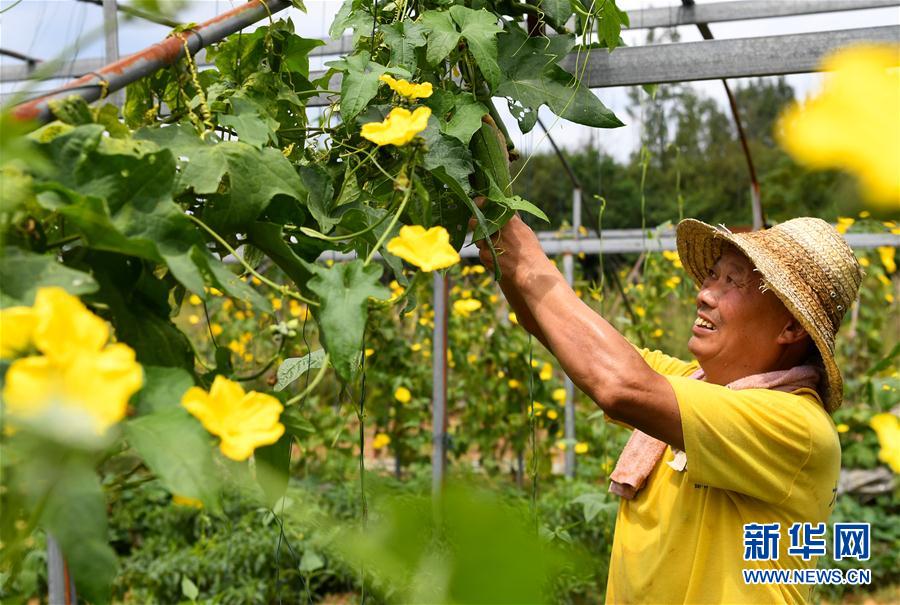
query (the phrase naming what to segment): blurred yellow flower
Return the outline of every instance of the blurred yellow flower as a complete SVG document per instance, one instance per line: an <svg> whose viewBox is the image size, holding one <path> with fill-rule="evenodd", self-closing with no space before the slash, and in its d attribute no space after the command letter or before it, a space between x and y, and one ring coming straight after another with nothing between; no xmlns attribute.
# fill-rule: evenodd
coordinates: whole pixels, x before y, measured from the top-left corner
<svg viewBox="0 0 900 605"><path fill-rule="evenodd" d="M367 358L371 356L375 353L374 349L370 348L366 348L364 353Z"/></svg>
<svg viewBox="0 0 900 605"><path fill-rule="evenodd" d="M510 389L518 389L521 385L520 381L516 379L510 379L507 384Z"/></svg>
<svg viewBox="0 0 900 605"><path fill-rule="evenodd" d="M177 494L172 494L172 503L178 506L180 506L201 509L203 508L203 504L200 500L190 497Z"/></svg>
<svg viewBox="0 0 900 605"><path fill-rule="evenodd" d="M900 474L900 420L896 415L889 413L883 413L873 416L870 420L870 427L876 432L880 446L879 459L889 465L894 473Z"/></svg>
<svg viewBox="0 0 900 605"><path fill-rule="evenodd" d="M273 310L278 311L282 309L283 303L281 299L274 296L271 300Z"/></svg>
<svg viewBox="0 0 900 605"><path fill-rule="evenodd" d="M567 448L567 443L563 440L558 440L555 444L556 448L564 452Z"/></svg>
<svg viewBox="0 0 900 605"><path fill-rule="evenodd" d="M576 454L584 454L589 451L589 447L587 443L583 442L579 442L574 446L574 450Z"/></svg>
<svg viewBox="0 0 900 605"><path fill-rule="evenodd" d="M681 282L681 278L678 276L672 276L665 281L665 286L670 289L675 289Z"/></svg>
<svg viewBox="0 0 900 605"><path fill-rule="evenodd" d="M835 226L836 230L842 234L846 234L849 228L855 223L855 219L851 217L839 217Z"/></svg>
<svg viewBox="0 0 900 605"><path fill-rule="evenodd" d="M882 285L889 286L891 286L891 280L886 276L882 273L878 273L877 278Z"/></svg>
<svg viewBox="0 0 900 605"><path fill-rule="evenodd" d="M814 168L844 168L856 174L871 202L889 207L900 208L900 110L900 73L897 69L897 47L893 45L877 45L867 44L841 49L825 59L821 68L827 72L823 90L820 95L801 105L796 104L786 110L780 118L776 134L781 145L798 161Z"/></svg>
<svg viewBox="0 0 900 605"><path fill-rule="evenodd" d="M470 267L470 272L473 274L483 274L485 271L485 267L481 265L474 265Z"/></svg>
<svg viewBox="0 0 900 605"><path fill-rule="evenodd" d="M558 413L554 410L547 410L546 417L551 420L554 420L558 418Z"/></svg>
<svg viewBox="0 0 900 605"><path fill-rule="evenodd" d="M543 381L548 381L552 379L553 375L553 369L552 365L548 363L544 363L539 374L539 378Z"/></svg>
<svg viewBox="0 0 900 605"><path fill-rule="evenodd" d="M22 306L0 309L0 358L9 359L26 352L32 345L32 339L36 318L32 308Z"/></svg>
<svg viewBox="0 0 900 605"><path fill-rule="evenodd" d="M391 443L391 437L384 433L379 433L374 436L372 443L372 448L376 450L382 449Z"/></svg>
<svg viewBox="0 0 900 605"><path fill-rule="evenodd" d="M401 227L399 235L391 239L386 246L388 252L395 255L427 272L452 266L460 261L459 253L449 244L449 234L446 229L440 226L433 227L427 230L419 225Z"/></svg>
<svg viewBox="0 0 900 605"><path fill-rule="evenodd" d="M677 268L682 268L683 266L680 260L678 253L674 251L669 251L667 250L662 252L663 257L669 261Z"/></svg>
<svg viewBox="0 0 900 605"><path fill-rule="evenodd" d="M540 363L538 360L534 359L532 359L531 362L530 361L532 367L535 368L539 367Z"/></svg>
<svg viewBox="0 0 900 605"><path fill-rule="evenodd" d="M541 402L534 401L528 410L529 414L533 414L535 416L541 416L545 407Z"/></svg>
<svg viewBox="0 0 900 605"><path fill-rule="evenodd" d="M400 386L395 390L394 394L394 398L399 402L404 405L409 403L412 399L411 392L406 387Z"/></svg>
<svg viewBox="0 0 900 605"><path fill-rule="evenodd" d="M222 334L223 332L223 328L220 324L216 323L212 323L211 325L210 323L210 330L213 336L218 336Z"/></svg>
<svg viewBox="0 0 900 605"><path fill-rule="evenodd" d="M566 390L563 388L554 389L551 396L554 401L561 403L565 402L566 398Z"/></svg>
<svg viewBox="0 0 900 605"><path fill-rule="evenodd" d="M656 329L655 329L651 335L655 338L659 338L663 336L664 335L664 331L662 329L658 328Z"/></svg>
<svg viewBox="0 0 900 605"><path fill-rule="evenodd" d="M419 352L422 348L422 344L420 343L414 343L410 345L410 349L415 352Z"/></svg>
<svg viewBox="0 0 900 605"><path fill-rule="evenodd" d="M142 387L143 373L132 349L124 344L107 344L110 332L106 322L89 311L80 300L59 287L39 288L32 309L22 307L9 309L0 316L4 356L33 347L41 354L18 359L11 364L6 374L3 394L7 411L13 416L31 419L44 413L57 417L74 411L97 434L101 434L125 416L129 398ZM16 318L24 320L17 326L12 326L9 321ZM79 422L77 417L69 420Z"/></svg>
<svg viewBox="0 0 900 605"><path fill-rule="evenodd" d="M864 210L860 212L858 216L863 219L868 218L872 215L871 214L868 210Z"/></svg>
<svg viewBox="0 0 900 605"><path fill-rule="evenodd" d="M637 305L633 308L635 313L638 317L642 318L646 316L646 309L641 306Z"/></svg>
<svg viewBox="0 0 900 605"><path fill-rule="evenodd" d="M841 423L835 426L838 433L845 433L849 431L849 425L848 425L844 423Z"/></svg>
<svg viewBox="0 0 900 605"><path fill-rule="evenodd" d="M478 360L478 356L475 354L468 354L466 358L467 362L470 364L475 364Z"/></svg>
<svg viewBox="0 0 900 605"><path fill-rule="evenodd" d="M893 295L892 293L889 293L885 294L885 301L891 304L893 304L894 300L895 300Z"/></svg>
<svg viewBox="0 0 900 605"><path fill-rule="evenodd" d="M433 93L433 87L431 83L427 82L420 84L412 83L404 79L395 79L389 75L384 74L379 77L379 80L387 84L395 92L403 96L411 99L418 98L429 98Z"/></svg>
<svg viewBox="0 0 900 605"><path fill-rule="evenodd" d="M870 262L868 258L866 257L862 257L858 258L859 265L865 268L866 268L870 266Z"/></svg>
<svg viewBox="0 0 900 605"><path fill-rule="evenodd" d="M505 377L506 375L504 371L502 370L498 370L497 375L498 378L501 379Z"/></svg>
<svg viewBox="0 0 900 605"><path fill-rule="evenodd" d="M887 273L891 274L897 270L895 258L896 248L889 246L882 246L877 248L881 261ZM897 178L900 178L899 174Z"/></svg>
<svg viewBox="0 0 900 605"><path fill-rule="evenodd" d="M482 303L476 299L464 299L454 301L453 306L453 313L461 317L469 317L474 312L482 307Z"/></svg>
<svg viewBox="0 0 900 605"><path fill-rule="evenodd" d="M189 302L191 305L198 306L202 304L202 299L198 296L195 294L191 294L189 298Z"/></svg>
<svg viewBox="0 0 900 605"><path fill-rule="evenodd" d="M207 431L221 438L220 449L223 455L233 460L240 461L248 459L257 447L275 443L285 431L285 427L280 421L280 415L283 410L282 404L272 396L254 391L245 392L241 385L219 375L214 380L208 393L199 387L192 387L184 393L181 403L191 414L198 418Z"/></svg>
<svg viewBox="0 0 900 605"><path fill-rule="evenodd" d="M404 108L395 107L383 122L374 122L363 124L361 131L361 136L379 146L389 145L402 146L408 143L427 127L428 120L431 114L431 109L427 107L420 107L411 112Z"/></svg>
<svg viewBox="0 0 900 605"><path fill-rule="evenodd" d="M199 324L200 320L199 316L195 314L191 314L188 318L188 320L191 325L195 325Z"/></svg>

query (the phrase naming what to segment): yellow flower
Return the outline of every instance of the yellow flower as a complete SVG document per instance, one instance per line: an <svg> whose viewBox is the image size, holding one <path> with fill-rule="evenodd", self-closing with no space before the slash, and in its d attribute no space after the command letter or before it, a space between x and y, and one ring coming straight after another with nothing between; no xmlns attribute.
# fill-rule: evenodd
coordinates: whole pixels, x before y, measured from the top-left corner
<svg viewBox="0 0 900 605"><path fill-rule="evenodd" d="M271 302L274 311L278 311L282 309L283 303L281 299L276 297L277 298L272 298Z"/></svg>
<svg viewBox="0 0 900 605"><path fill-rule="evenodd" d="M553 375L553 370L552 366L548 363L544 363L539 374L540 379L543 381L548 381L552 379Z"/></svg>
<svg viewBox="0 0 900 605"><path fill-rule="evenodd" d="M245 320L246 318L246 314L244 311L240 310L235 312L234 316L236 320L241 321Z"/></svg>
<svg viewBox="0 0 900 605"><path fill-rule="evenodd" d="M566 398L566 390L563 388L554 389L551 396L554 401L561 403L565 402Z"/></svg>
<svg viewBox="0 0 900 605"><path fill-rule="evenodd" d="M575 445L574 450L576 454L584 454L588 452L589 448L588 444L584 442L580 442Z"/></svg>
<svg viewBox="0 0 900 605"><path fill-rule="evenodd" d="M383 122L373 122L362 125L361 136L379 146L389 145L402 146L410 142L415 136L426 128L431 112L429 107L420 107L411 113L406 108L395 107Z"/></svg>
<svg viewBox="0 0 900 605"><path fill-rule="evenodd" d="M386 74L379 76L380 81L387 83L389 87L397 93L403 96L411 99L418 98L429 98L433 93L433 87L431 83L427 82L420 84L412 83L404 79L397 80Z"/></svg>
<svg viewBox="0 0 900 605"><path fill-rule="evenodd" d="M521 385L520 381L516 379L510 379L508 382L508 387L511 389L518 389Z"/></svg>
<svg viewBox="0 0 900 605"><path fill-rule="evenodd" d="M178 506L189 507L193 508L202 509L203 505L201 501L197 499L177 494L172 494L172 503Z"/></svg>
<svg viewBox="0 0 900 605"><path fill-rule="evenodd" d="M882 264L885 268L886 272L890 274L895 272L897 267L896 268L895 256L896 248L889 246L882 246L877 248ZM899 174L897 178L900 178Z"/></svg>
<svg viewBox="0 0 900 605"><path fill-rule="evenodd" d="M391 438L387 434L383 433L377 433L372 442L372 448L376 450L382 449L391 443Z"/></svg>
<svg viewBox="0 0 900 605"><path fill-rule="evenodd" d="M540 364L540 363L538 360L534 359L531 360L531 365L533 368L537 368Z"/></svg>
<svg viewBox="0 0 900 605"><path fill-rule="evenodd" d="M476 311L482 307L482 303L476 299L454 300L453 307L454 314L463 317L468 317L475 311Z"/></svg>
<svg viewBox="0 0 900 605"><path fill-rule="evenodd" d="M375 353L374 349L370 348L366 348L364 353L367 358L371 356Z"/></svg>
<svg viewBox="0 0 900 605"><path fill-rule="evenodd" d="M9 414L23 418L34 418L43 414L52 419L61 419L73 427L81 424L88 425L94 433L101 434L126 415L128 399L142 387L143 373L132 349L124 344L107 344L109 329L106 322L89 311L78 298L57 287L38 289L30 315L31 334L27 334L29 314L18 308L13 315L27 318L22 325L6 334L8 315L3 313L3 348L23 349L22 343L32 343L41 354L22 358L13 362L6 374L3 394Z"/></svg>
<svg viewBox="0 0 900 605"><path fill-rule="evenodd" d="M849 431L849 427L846 423L841 423L835 426L838 433L845 433Z"/></svg>
<svg viewBox="0 0 900 605"><path fill-rule="evenodd" d="M223 328L220 324L216 323L212 323L211 325L210 323L210 330L213 336L218 336L222 334L223 332Z"/></svg>
<svg viewBox="0 0 900 605"><path fill-rule="evenodd" d="M567 449L567 443L563 440L558 440L555 445L559 450L564 451Z"/></svg>
<svg viewBox="0 0 900 605"><path fill-rule="evenodd" d="M392 238L388 243L386 248L389 253L396 255L427 272L452 266L460 261L459 253L449 244L449 234L446 229L440 226L433 227L427 230L419 225L401 227L399 236Z"/></svg>
<svg viewBox="0 0 900 605"><path fill-rule="evenodd" d="M885 295L885 301L891 304L893 304L894 300L894 298L893 294L889 293L888 293L886 294Z"/></svg>
<svg viewBox="0 0 900 605"><path fill-rule="evenodd" d="M851 217L839 217L835 226L837 231L842 234L846 234L849 228L855 223L855 219Z"/></svg>
<svg viewBox="0 0 900 605"><path fill-rule="evenodd" d="M871 214L869 211L865 210L864 210L859 213L859 217L863 219L868 218L872 215Z"/></svg>
<svg viewBox="0 0 900 605"><path fill-rule="evenodd" d="M897 48L892 45L858 45L837 51L824 60L823 71L827 71L823 92L803 105L793 105L782 115L776 130L780 143L795 159L814 168L844 168L856 174L872 202L900 208L900 179L897 174L900 163L900 111L895 111L900 105L900 73L897 69ZM885 111L872 111L883 107Z"/></svg>
<svg viewBox="0 0 900 605"><path fill-rule="evenodd" d="M286 429L279 420L283 407L277 399L269 395L253 391L247 392L239 384L219 375L215 379L208 393L199 387L192 387L186 391L181 400L182 406L199 419L208 432L221 438L220 449L223 455L233 460L240 461L248 459L257 447L276 443Z"/></svg>
<svg viewBox="0 0 900 605"><path fill-rule="evenodd" d="M198 296L195 294L191 294L189 298L189 302L191 305L198 306L202 304L202 299Z"/></svg>
<svg viewBox="0 0 900 605"><path fill-rule="evenodd" d="M681 283L681 278L678 276L673 276L666 280L665 284L667 288L672 289L676 289L677 285Z"/></svg>
<svg viewBox="0 0 900 605"><path fill-rule="evenodd" d="M409 403L412 399L411 392L406 387L400 386L395 390L394 394L394 398L399 402L404 405Z"/></svg>
<svg viewBox="0 0 900 605"><path fill-rule="evenodd" d="M486 271L485 270L484 266L480 265L474 265L470 267L470 272L473 274L482 274Z"/></svg>
<svg viewBox="0 0 900 605"><path fill-rule="evenodd" d="M37 319L31 307L18 306L0 310L0 358L7 359L13 358L18 354L26 352L32 345L32 341L35 324Z"/></svg>
<svg viewBox="0 0 900 605"><path fill-rule="evenodd" d="M554 420L558 418L558 413L554 410L547 410L546 417L551 420Z"/></svg>
<svg viewBox="0 0 900 605"><path fill-rule="evenodd" d="M200 320L199 316L195 314L191 314L188 318L189 323L192 325L197 325L200 321Z"/></svg>
<svg viewBox="0 0 900 605"><path fill-rule="evenodd" d="M478 356L475 354L468 354L466 359L469 364L475 364L478 360Z"/></svg>
<svg viewBox="0 0 900 605"><path fill-rule="evenodd" d="M891 286L891 281L888 277L881 273L878 273L877 276L879 282L886 286Z"/></svg>
<svg viewBox="0 0 900 605"><path fill-rule="evenodd" d="M667 250L662 252L663 257L669 261L677 268L682 268L683 266L680 260L678 253L674 251L669 251Z"/></svg>
<svg viewBox="0 0 900 605"><path fill-rule="evenodd" d="M422 344L420 343L414 343L410 345L410 349L415 352L419 352L422 348Z"/></svg>
<svg viewBox="0 0 900 605"><path fill-rule="evenodd" d="M545 407L541 402L534 401L528 410L529 414L532 414L536 416L541 416Z"/></svg>
<svg viewBox="0 0 900 605"><path fill-rule="evenodd" d="M888 413L882 413L874 416L870 419L870 426L876 432L881 448L879 455L879 459L889 465L895 473L900 474L900 420L896 415Z"/></svg>
<svg viewBox="0 0 900 605"><path fill-rule="evenodd" d="M858 260L859 264L863 267L866 268L870 266L870 262L868 258L864 257L860 257Z"/></svg>
<svg viewBox="0 0 900 605"><path fill-rule="evenodd" d="M646 311L644 307L637 305L633 308L635 313L638 317L642 318L646 316Z"/></svg>
<svg viewBox="0 0 900 605"><path fill-rule="evenodd" d="M652 333L652 337L657 338L661 338L659 337L663 336L664 332L662 329L658 328Z"/></svg>
<svg viewBox="0 0 900 605"><path fill-rule="evenodd" d="M505 377L506 375L504 371L502 370L498 370L497 375L498 378L501 379Z"/></svg>

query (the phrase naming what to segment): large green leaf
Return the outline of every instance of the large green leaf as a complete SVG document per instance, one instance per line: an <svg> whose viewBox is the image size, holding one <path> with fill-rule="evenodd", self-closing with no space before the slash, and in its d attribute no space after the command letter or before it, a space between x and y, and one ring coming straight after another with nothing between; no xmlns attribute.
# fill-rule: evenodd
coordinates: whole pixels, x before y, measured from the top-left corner
<svg viewBox="0 0 900 605"><path fill-rule="evenodd" d="M446 59L456 47L460 38L460 34L449 12L445 11L430 10L423 13L420 22L428 32L426 59L430 65L434 65Z"/></svg>
<svg viewBox="0 0 900 605"><path fill-rule="evenodd" d="M441 167L448 175L455 179L462 189L467 192L471 189L468 177L473 171L472 157L468 147L456 138L440 133L438 119L431 115L427 128L420 134L424 139L428 150L423 158L423 166L430 171Z"/></svg>
<svg viewBox="0 0 900 605"><path fill-rule="evenodd" d="M160 479L163 484L171 493L201 500L207 508L218 510L218 486L212 456L212 440L201 424L180 406L136 418L125 423L125 436L130 445L141 455L147 465Z"/></svg>
<svg viewBox="0 0 900 605"><path fill-rule="evenodd" d="M380 83L379 77L386 73L392 73L405 78L412 77L408 71L400 67L388 67L370 60L370 54L366 51L362 51L339 60L327 62L326 65L343 72L340 109L343 120L348 123L367 106L369 102L377 94Z"/></svg>
<svg viewBox="0 0 900 605"><path fill-rule="evenodd" d="M320 227L323 233L328 233L334 226L340 222L340 218L332 215L334 207L334 188L332 180L328 172L320 166L316 165L300 166L299 172L304 185L308 191L307 208Z"/></svg>
<svg viewBox="0 0 900 605"><path fill-rule="evenodd" d="M601 4L599 8L599 16L598 31L601 41L605 42L610 52L622 43L620 36L622 26L629 26L629 19L627 13L619 9L616 5L615 0L601 0Z"/></svg>
<svg viewBox="0 0 900 605"><path fill-rule="evenodd" d="M424 46L426 42L425 34L427 30L425 26L411 21L400 21L395 23L382 26L381 31L384 37L385 42L391 50L390 64L404 68L411 73L415 71L417 63L415 49Z"/></svg>
<svg viewBox="0 0 900 605"><path fill-rule="evenodd" d="M52 255L31 253L16 247L9 246L5 248L0 256L0 307L19 305L32 306L37 289L41 287L57 286L76 296L96 292L99 286L91 275L64 266Z"/></svg>
<svg viewBox="0 0 900 605"><path fill-rule="evenodd" d="M117 573L117 561L115 553L108 542L106 511L107 505L96 474L88 462L79 459L71 458L64 462L64 472L58 472L56 481L48 495L42 517L42 522L50 534L58 541L76 585L77 594L86 602L97 603L108 603L111 584Z"/></svg>
<svg viewBox="0 0 900 605"><path fill-rule="evenodd" d="M470 9L460 5L454 5L449 8L450 14L461 30L460 35L465 38L469 49L482 73L493 89L498 85L501 79L501 69L498 63L498 51L496 35L502 31L496 15L483 9L479 10Z"/></svg>
<svg viewBox="0 0 900 605"><path fill-rule="evenodd" d="M336 372L343 381L349 382L358 369L364 332L368 315L368 298L373 297L379 299L388 299L391 293L378 282L383 270L379 264L364 265L362 260L354 260L349 262L336 264L328 268L313 264L308 265L314 276L308 283L309 289L318 294L320 306L316 314L324 347L329 354Z"/></svg>
<svg viewBox="0 0 900 605"><path fill-rule="evenodd" d="M304 201L307 194L302 182L291 164L277 149L269 148L258 149L241 141L212 144L204 142L186 124L167 128L143 129L135 133L135 138L150 140L169 148L180 160L180 173L177 189L183 191L190 189L200 195L217 193L225 176L228 176L228 194L210 196L210 200L202 216L210 226L224 233L243 231L247 224L255 220L276 195L285 195Z"/></svg>
<svg viewBox="0 0 900 605"><path fill-rule="evenodd" d="M286 492L290 475L291 448L293 443L293 434L286 432L276 443L258 448L254 452L255 471L257 481L262 489L266 505L271 508Z"/></svg>
<svg viewBox="0 0 900 605"><path fill-rule="evenodd" d="M279 123L270 117L264 116L257 104L241 94L232 96L230 100L231 113L218 116L218 120L220 124L234 129L238 136L239 140L255 147L261 147L267 144L270 140L275 141L275 131L279 128Z"/></svg>
<svg viewBox="0 0 900 605"><path fill-rule="evenodd" d="M453 114L449 121L444 129L445 133L458 139L464 144L468 145L474 133L481 127L482 117L488 113L488 109L474 98L471 93L456 95Z"/></svg>
<svg viewBox="0 0 900 605"><path fill-rule="evenodd" d="M542 0L539 7L544 13L546 20L555 27L561 27L565 25L573 11L571 0Z"/></svg>
<svg viewBox="0 0 900 605"><path fill-rule="evenodd" d="M176 408L180 406L182 396L190 387L194 386L194 382L189 372L182 368L174 367L144 366L144 384L142 388L133 398L132 403L140 415Z"/></svg>
<svg viewBox="0 0 900 605"><path fill-rule="evenodd" d="M249 227L248 232L249 241L275 262L296 285L299 290L304 291L308 281L312 275L305 262L315 260L325 247L323 241L310 238L303 238L303 242L311 247L307 256L300 256L294 248L285 242L282 226L274 223L264 222L255 222Z"/></svg>
<svg viewBox="0 0 900 605"><path fill-rule="evenodd" d="M529 132L536 122L538 109L545 104L558 116L583 125L604 128L618 127L624 125L590 90L580 84L575 77L556 65L574 45L574 37L567 35L531 38L517 26L510 25L498 38L500 61L503 78L495 92L496 96L508 97L510 111L519 123L522 132Z"/></svg>

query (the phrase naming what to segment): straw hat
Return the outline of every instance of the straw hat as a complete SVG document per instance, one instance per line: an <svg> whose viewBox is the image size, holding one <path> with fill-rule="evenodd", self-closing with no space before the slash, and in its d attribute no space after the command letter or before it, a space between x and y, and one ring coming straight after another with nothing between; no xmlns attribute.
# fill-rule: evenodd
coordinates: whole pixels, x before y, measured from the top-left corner
<svg viewBox="0 0 900 605"><path fill-rule="evenodd" d="M834 358L835 337L845 313L856 298L863 273L852 250L840 234L827 222L817 218L803 217L787 221L769 229L746 233L732 233L723 227L717 228L697 220L687 219L678 224L676 233L678 254L684 267L699 287L721 255L724 243L729 242L745 254L762 275L765 286L772 290L807 331L818 348L826 376L826 386L819 391L824 394L826 408L830 413L841 405L843 392L841 375Z"/></svg>

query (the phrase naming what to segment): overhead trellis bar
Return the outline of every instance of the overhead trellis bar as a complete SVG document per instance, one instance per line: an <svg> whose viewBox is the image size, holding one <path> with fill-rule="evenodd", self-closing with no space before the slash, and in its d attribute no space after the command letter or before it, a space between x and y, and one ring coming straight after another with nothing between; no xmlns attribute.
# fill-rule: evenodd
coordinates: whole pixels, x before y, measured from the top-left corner
<svg viewBox="0 0 900 605"><path fill-rule="evenodd" d="M242 5L194 27L169 37L163 41L75 80L61 88L17 106L13 111L13 115L20 119L48 122L52 118L48 102L74 95L80 96L91 103L179 60L188 51L192 56L206 46L222 40L227 36L290 6L290 0L256 0Z"/></svg>

